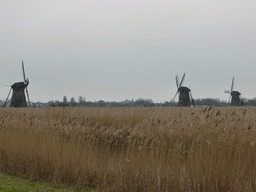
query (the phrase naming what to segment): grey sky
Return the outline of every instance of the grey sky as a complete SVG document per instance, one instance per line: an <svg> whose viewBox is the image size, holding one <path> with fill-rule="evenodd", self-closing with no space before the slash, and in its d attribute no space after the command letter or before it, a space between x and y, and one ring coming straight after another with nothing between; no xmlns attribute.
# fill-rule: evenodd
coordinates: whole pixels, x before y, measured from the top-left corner
<svg viewBox="0 0 256 192"><path fill-rule="evenodd" d="M242 97L249 98L256 97L255 85L256 79L256 1L218 0L204 0L137 1L113 0L109 1L97 0L55 0L33 1L1 0L0 5L0 99L5 99L10 88L1 85L11 83L22 81L21 61L24 60L26 74L30 81L28 88L31 100L36 101L62 100L64 95L77 98L80 94L90 101L100 100L113 101L119 101L127 99L149 98L156 102L170 101L176 92L175 75L181 76L186 73L184 85L193 88L192 93L195 99L210 97L228 100L229 96L224 93L224 89L230 89L232 77L235 77L235 85L234 89L242 93Z"/></svg>

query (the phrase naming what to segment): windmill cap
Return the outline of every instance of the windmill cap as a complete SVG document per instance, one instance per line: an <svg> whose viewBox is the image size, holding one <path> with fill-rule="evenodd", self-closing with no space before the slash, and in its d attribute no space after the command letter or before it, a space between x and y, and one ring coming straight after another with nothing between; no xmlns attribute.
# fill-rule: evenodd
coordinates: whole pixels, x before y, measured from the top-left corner
<svg viewBox="0 0 256 192"><path fill-rule="evenodd" d="M241 93L237 91L233 91L232 90L231 95L241 95Z"/></svg>
<svg viewBox="0 0 256 192"><path fill-rule="evenodd" d="M24 88L27 86L23 83L25 82L19 82L15 83L10 87L14 89L15 88Z"/></svg>
<svg viewBox="0 0 256 192"><path fill-rule="evenodd" d="M179 93L181 91L190 92L191 91L188 87L184 87L182 86L178 88Z"/></svg>

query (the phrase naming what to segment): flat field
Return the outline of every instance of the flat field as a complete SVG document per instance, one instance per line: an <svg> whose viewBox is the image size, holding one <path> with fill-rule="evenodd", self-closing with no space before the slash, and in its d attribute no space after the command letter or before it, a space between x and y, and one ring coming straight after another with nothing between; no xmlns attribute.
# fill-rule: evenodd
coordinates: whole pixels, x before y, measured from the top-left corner
<svg viewBox="0 0 256 192"><path fill-rule="evenodd" d="M25 108L20 109L6 108L0 108L0 171L33 180L50 182L56 185L68 185L78 189L86 188L93 191L256 191L256 107L194 108L142 108L138 107L126 108L92 108L78 107L76 108Z"/></svg>

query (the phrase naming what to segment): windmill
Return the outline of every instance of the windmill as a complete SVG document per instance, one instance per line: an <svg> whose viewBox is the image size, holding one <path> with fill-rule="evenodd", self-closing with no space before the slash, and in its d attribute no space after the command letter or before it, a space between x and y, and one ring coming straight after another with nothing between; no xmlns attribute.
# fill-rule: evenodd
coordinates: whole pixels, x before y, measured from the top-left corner
<svg viewBox="0 0 256 192"><path fill-rule="evenodd" d="M22 67L24 82L17 82L12 85L6 100L4 104L4 108L8 102L11 101L10 107L26 107L28 106L26 100L25 94L25 90L26 90L27 98L29 106L30 106L30 103L28 91L27 87L29 83L29 79L28 78L26 79L24 67L23 60L22 63ZM10 100L8 100L9 96L11 92L12 89L12 96Z"/></svg>
<svg viewBox="0 0 256 192"><path fill-rule="evenodd" d="M231 86L231 90L229 91L230 90L225 90L225 93L229 93L230 94L229 103L231 99L231 104L229 105L234 106L243 106L244 104L242 100L240 98L241 93L237 91L233 91L234 83L234 77L233 77Z"/></svg>
<svg viewBox="0 0 256 192"><path fill-rule="evenodd" d="M178 93L179 95L178 107L191 107L191 104L195 107L194 99L193 99L191 91L188 87L182 86L183 82L184 82L185 74L185 72L180 82L179 81L178 76L175 77L176 81L177 89L177 91L174 97L173 101L174 101L177 95Z"/></svg>

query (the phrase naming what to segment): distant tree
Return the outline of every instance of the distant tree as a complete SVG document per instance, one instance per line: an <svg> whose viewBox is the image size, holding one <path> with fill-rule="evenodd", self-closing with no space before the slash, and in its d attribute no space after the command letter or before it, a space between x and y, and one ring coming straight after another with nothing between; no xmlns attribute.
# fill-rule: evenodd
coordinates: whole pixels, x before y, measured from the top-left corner
<svg viewBox="0 0 256 192"><path fill-rule="evenodd" d="M67 97L65 95L63 98L63 103L66 104L67 104Z"/></svg>
<svg viewBox="0 0 256 192"><path fill-rule="evenodd" d="M87 101L86 103L85 101L85 106L86 106L90 107L95 106L95 105L96 104L91 101Z"/></svg>
<svg viewBox="0 0 256 192"><path fill-rule="evenodd" d="M85 97L79 96L78 99L78 105L81 106L85 106L86 100L85 102Z"/></svg>
<svg viewBox="0 0 256 192"><path fill-rule="evenodd" d="M54 107L56 106L54 101L52 100L48 102L47 105L47 106Z"/></svg>
<svg viewBox="0 0 256 192"><path fill-rule="evenodd" d="M205 99L195 99L194 102L195 100L195 105L210 106L214 106L212 105L217 106L224 106L225 104L225 102L224 102L219 99L207 98L203 98Z"/></svg>
<svg viewBox="0 0 256 192"><path fill-rule="evenodd" d="M152 100L153 99L145 99L147 100L143 99L140 98L136 100L134 104L137 106L139 106L150 107L155 106L155 105Z"/></svg>
<svg viewBox="0 0 256 192"><path fill-rule="evenodd" d="M165 101L162 105L162 107L170 107L171 105L171 103L167 101Z"/></svg>
<svg viewBox="0 0 256 192"><path fill-rule="evenodd" d="M56 106L59 106L61 102L57 100L54 102Z"/></svg>
<svg viewBox="0 0 256 192"><path fill-rule="evenodd" d="M77 106L77 102L76 102L74 97L71 97L70 102L70 106L72 107L76 107Z"/></svg>
<svg viewBox="0 0 256 192"><path fill-rule="evenodd" d="M105 102L103 100L99 100L98 105L100 107L105 107Z"/></svg>
<svg viewBox="0 0 256 192"><path fill-rule="evenodd" d="M256 98L252 98L254 99L243 99L244 103L244 105L252 106L256 106Z"/></svg>

